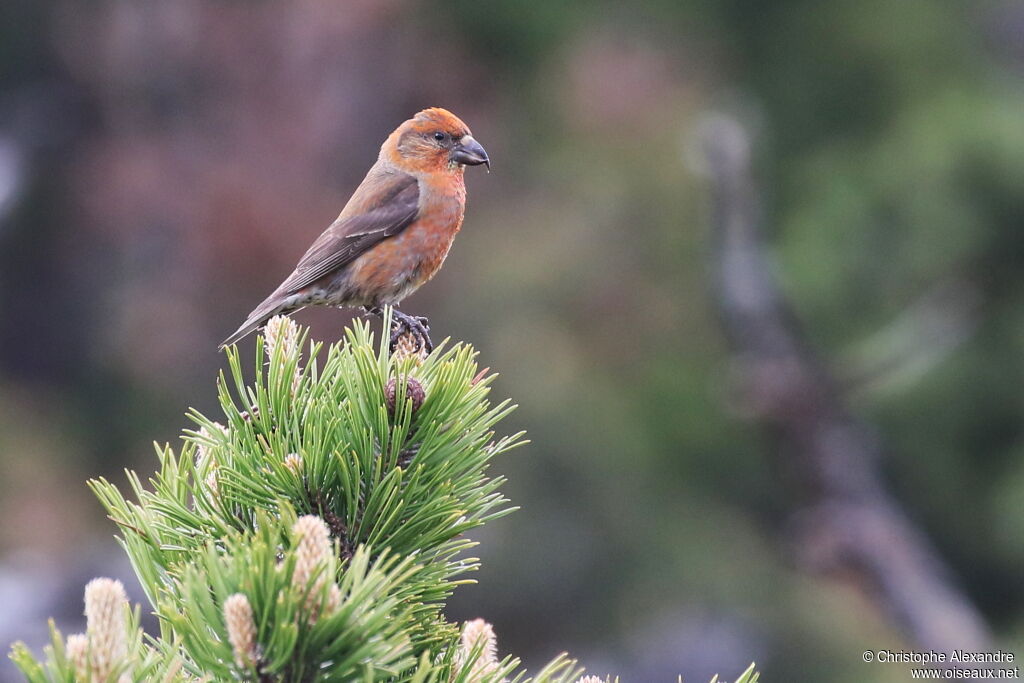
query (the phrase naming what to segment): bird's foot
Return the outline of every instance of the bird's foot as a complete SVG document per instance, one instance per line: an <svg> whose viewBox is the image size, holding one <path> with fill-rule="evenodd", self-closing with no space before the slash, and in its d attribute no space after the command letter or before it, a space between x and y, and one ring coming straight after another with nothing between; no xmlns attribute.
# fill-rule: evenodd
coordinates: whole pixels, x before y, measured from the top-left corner
<svg viewBox="0 0 1024 683"><path fill-rule="evenodd" d="M390 340L390 350L393 354L401 339L406 335L410 335L415 343L413 351L417 352L422 349L428 354L434 349L429 336L429 319L422 316L411 316L393 308L392 313ZM385 313L382 307L367 306L363 308L367 314L383 318Z"/></svg>
<svg viewBox="0 0 1024 683"><path fill-rule="evenodd" d="M392 324L390 340L390 350L394 352L401 338L408 334L416 340L416 351L422 350L429 354L433 349L433 345L429 335L429 322L426 317L418 316L411 316L394 309L392 315Z"/></svg>

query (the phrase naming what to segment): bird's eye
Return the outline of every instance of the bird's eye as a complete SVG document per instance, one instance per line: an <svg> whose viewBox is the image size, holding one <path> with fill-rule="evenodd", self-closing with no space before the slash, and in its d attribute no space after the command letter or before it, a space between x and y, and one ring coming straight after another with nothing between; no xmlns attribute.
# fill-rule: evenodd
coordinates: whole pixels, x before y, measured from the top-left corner
<svg viewBox="0 0 1024 683"><path fill-rule="evenodd" d="M435 132L434 135L435 140L440 141L444 141L447 137L446 133L440 132Z"/></svg>

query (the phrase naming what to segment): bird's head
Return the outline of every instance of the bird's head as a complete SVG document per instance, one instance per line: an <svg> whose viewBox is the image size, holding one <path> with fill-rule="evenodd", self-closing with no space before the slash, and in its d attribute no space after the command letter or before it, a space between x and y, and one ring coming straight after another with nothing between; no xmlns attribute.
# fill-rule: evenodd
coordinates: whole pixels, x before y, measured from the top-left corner
<svg viewBox="0 0 1024 683"><path fill-rule="evenodd" d="M472 136L471 132L464 122L452 113L442 108L430 108L422 111L399 126L389 137L382 147L382 153L394 166L411 173L450 171L461 172L464 166L486 164L489 171L489 159L485 150Z"/></svg>

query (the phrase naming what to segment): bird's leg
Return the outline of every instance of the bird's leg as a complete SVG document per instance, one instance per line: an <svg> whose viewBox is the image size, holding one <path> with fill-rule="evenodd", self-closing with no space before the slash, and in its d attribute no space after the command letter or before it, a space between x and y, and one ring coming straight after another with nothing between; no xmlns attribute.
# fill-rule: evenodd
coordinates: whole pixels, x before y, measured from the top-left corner
<svg viewBox="0 0 1024 683"><path fill-rule="evenodd" d="M421 316L411 316L401 312L397 308L392 308L392 323L390 337L390 351L394 351L400 337L407 333L414 335L419 343L419 348L425 349L429 354L433 349L433 345L429 335L429 319ZM364 311L368 314L383 318L385 313L382 308L377 306L365 306Z"/></svg>

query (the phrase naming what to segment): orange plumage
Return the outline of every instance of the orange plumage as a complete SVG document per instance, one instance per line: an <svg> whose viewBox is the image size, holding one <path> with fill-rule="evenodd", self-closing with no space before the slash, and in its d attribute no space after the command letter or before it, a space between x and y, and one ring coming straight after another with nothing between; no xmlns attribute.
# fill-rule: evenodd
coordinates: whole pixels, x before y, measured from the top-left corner
<svg viewBox="0 0 1024 683"><path fill-rule="evenodd" d="M297 310L309 305L361 306L377 314L383 305L396 305L437 273L463 221L466 196L463 176L465 165L489 164L489 158L465 124L448 110L433 108L424 110L399 126L386 140L375 163L336 220L311 246L290 276L248 316L247 320L221 346L234 343L266 322L272 316ZM425 319L412 317L396 311L392 339L407 330L417 335L428 349L430 345Z"/></svg>

